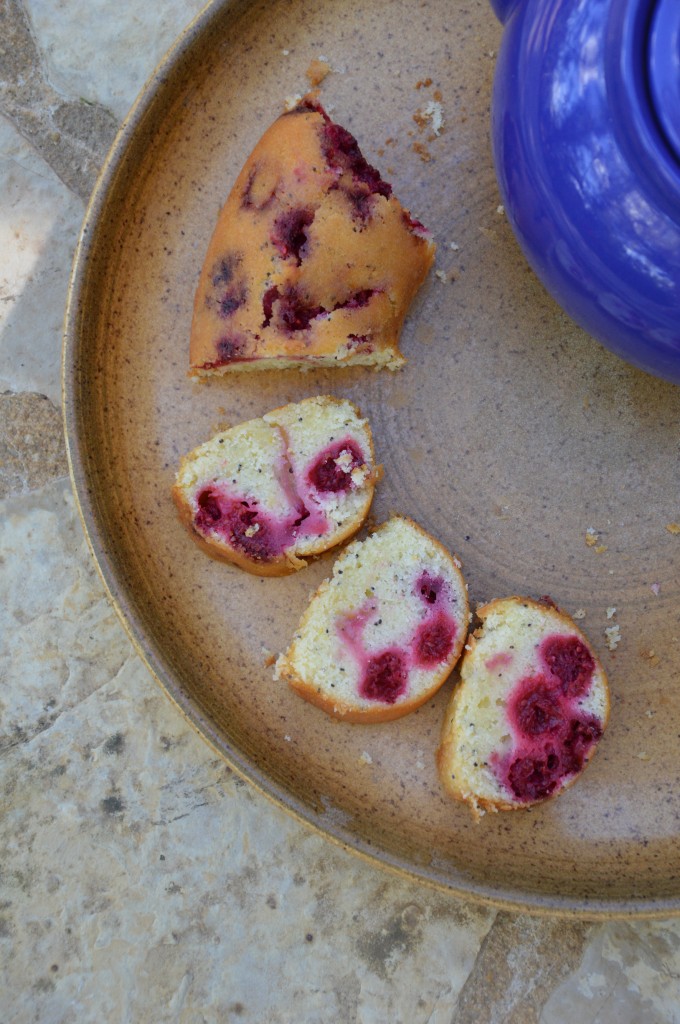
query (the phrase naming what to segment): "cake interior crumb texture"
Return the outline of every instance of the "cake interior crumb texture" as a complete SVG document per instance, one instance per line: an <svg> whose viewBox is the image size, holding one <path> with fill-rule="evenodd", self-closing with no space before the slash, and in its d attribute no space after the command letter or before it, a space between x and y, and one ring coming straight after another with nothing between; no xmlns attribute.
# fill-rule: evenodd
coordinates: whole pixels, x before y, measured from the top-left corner
<svg viewBox="0 0 680 1024"><path fill-rule="evenodd" d="M354 406L348 402L324 399L308 399L301 403L292 403L264 416L264 421L279 429L286 441L286 448L296 492L306 501L315 503L325 518L338 528L367 514L375 478L372 436L368 421L362 418ZM341 489L310 488L308 477L309 468L324 450L329 452L328 458L349 475L349 487ZM316 537L300 535L296 548L299 555L312 554L316 544Z"/></svg>
<svg viewBox="0 0 680 1024"><path fill-rule="evenodd" d="M379 707L387 714L427 694L447 677L463 643L468 613L466 586L456 564L437 542L408 519L395 517L363 541L353 541L335 563L332 577L323 583L315 594L287 653L279 658L276 672L308 692L314 692L338 715L352 709L358 713ZM396 666L401 680L395 693L386 674ZM388 690L381 693L381 671Z"/></svg>
<svg viewBox="0 0 680 1024"><path fill-rule="evenodd" d="M483 626L471 638L460 668L461 682L451 701L445 721L440 759L440 772L444 785L457 797L470 801L475 808L493 809L516 802L516 796L508 789L507 780L497 768L512 756L518 740L510 705L520 686L529 691L534 680L540 695L547 669L540 653L547 636L587 644L586 639L569 618L558 610L529 601L513 598L492 602L481 611ZM573 700L573 713L582 721L598 720L603 729L608 716L609 704L606 676L597 660L593 659L592 679L586 691ZM548 715L552 706L548 692L548 701L534 709L534 728L546 726L544 746L560 750L551 733ZM554 788L554 794L571 778L565 777Z"/></svg>
<svg viewBox="0 0 680 1024"><path fill-rule="evenodd" d="M226 557L233 553L247 569L247 562L301 568L300 557L315 555L351 535L362 523L369 510L378 473L376 469L370 426L351 402L326 396L316 396L278 409L223 432L198 447L182 460L173 494L185 521L204 542Z"/></svg>

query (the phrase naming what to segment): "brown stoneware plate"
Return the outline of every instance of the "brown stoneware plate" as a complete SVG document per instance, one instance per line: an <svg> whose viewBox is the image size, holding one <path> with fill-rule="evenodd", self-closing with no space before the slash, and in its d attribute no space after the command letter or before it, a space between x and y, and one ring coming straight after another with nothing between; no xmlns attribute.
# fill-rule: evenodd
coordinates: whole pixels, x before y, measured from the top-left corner
<svg viewBox="0 0 680 1024"><path fill-rule="evenodd" d="M624 365L574 327L529 272L500 207L488 142L490 90L500 29L486 0L275 1L214 3L196 20L152 79L121 131L89 208L75 266L66 325L64 380L68 444L75 486L90 544L112 597L153 674L187 717L237 770L288 810L353 850L457 894L530 910L585 914L670 914L680 910L680 537L667 527L680 521L679 434L680 390ZM286 647L311 590L332 570L332 553L288 579L259 579L204 557L178 522L169 494L179 457L225 423L236 423L289 401L320 393L347 396L369 416L385 472L374 507L377 522L396 512L410 515L460 556L474 604L510 594L549 595L567 612L584 611L580 622L608 669L612 691L612 718L597 755L576 786L539 810L472 818L464 807L446 800L436 777L434 755L454 676L422 710L390 725L360 726L336 723L274 681L266 659ZM334 69L322 85L322 100L394 186L397 196L436 234L438 261L409 315L402 341L409 364L398 373L352 370L251 374L198 384L187 378L188 340L194 288L217 213L250 149L290 96L307 91L306 69L322 54ZM442 103L443 127L438 136L421 114L431 101ZM620 626L620 642L610 651L605 629Z"/></svg>

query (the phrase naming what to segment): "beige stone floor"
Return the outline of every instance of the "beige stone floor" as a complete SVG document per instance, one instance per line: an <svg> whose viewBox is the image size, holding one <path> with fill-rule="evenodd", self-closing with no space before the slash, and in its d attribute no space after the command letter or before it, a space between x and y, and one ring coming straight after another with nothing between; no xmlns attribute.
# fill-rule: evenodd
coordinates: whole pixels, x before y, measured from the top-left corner
<svg viewBox="0 0 680 1024"><path fill-rule="evenodd" d="M60 331L70 264L87 198L118 124L161 55L201 7L200 0L166 0L158 6L118 0L0 0L0 472L0 673L2 814L0 828L0 1022L79 1022L326 1022L416 1024L647 1024L680 1021L680 921L591 923L529 917L468 903L385 873L310 832L244 783L190 730L152 681L111 609L87 551L69 486L59 408Z"/></svg>

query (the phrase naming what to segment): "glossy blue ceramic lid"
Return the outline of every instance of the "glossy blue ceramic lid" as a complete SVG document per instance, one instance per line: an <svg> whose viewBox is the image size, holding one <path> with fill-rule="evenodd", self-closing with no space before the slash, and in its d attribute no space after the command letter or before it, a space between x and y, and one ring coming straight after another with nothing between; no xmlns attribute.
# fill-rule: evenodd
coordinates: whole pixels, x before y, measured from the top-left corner
<svg viewBox="0 0 680 1024"><path fill-rule="evenodd" d="M648 47L648 71L650 96L658 122L668 144L676 158L680 163L680 0L657 0L652 17Z"/></svg>
<svg viewBox="0 0 680 1024"><path fill-rule="evenodd" d="M520 0L491 0L491 4L498 19L504 24L519 1Z"/></svg>
<svg viewBox="0 0 680 1024"><path fill-rule="evenodd" d="M647 371L680 384L680 0L490 0L505 27L496 68L492 108L492 144L500 190L510 224L535 272L567 313L617 354Z"/></svg>

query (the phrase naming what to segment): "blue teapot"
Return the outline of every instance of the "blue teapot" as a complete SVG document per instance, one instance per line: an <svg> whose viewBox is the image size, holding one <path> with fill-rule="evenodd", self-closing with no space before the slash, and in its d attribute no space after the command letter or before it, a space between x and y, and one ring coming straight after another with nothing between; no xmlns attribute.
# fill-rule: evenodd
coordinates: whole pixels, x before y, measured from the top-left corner
<svg viewBox="0 0 680 1024"><path fill-rule="evenodd" d="M589 333L627 361L659 377L680 384L680 0L490 0L505 28L496 66L492 104L492 146L500 190L509 221L531 266L562 308Z"/></svg>

